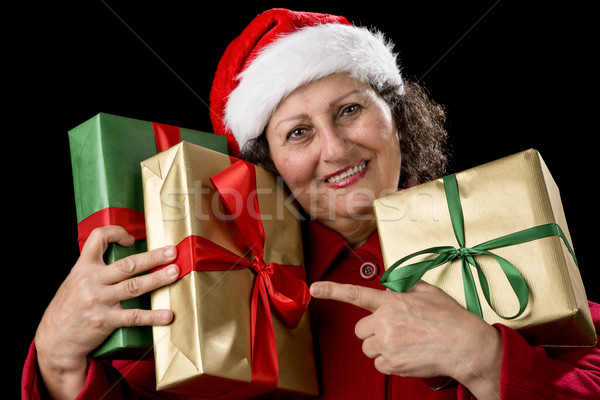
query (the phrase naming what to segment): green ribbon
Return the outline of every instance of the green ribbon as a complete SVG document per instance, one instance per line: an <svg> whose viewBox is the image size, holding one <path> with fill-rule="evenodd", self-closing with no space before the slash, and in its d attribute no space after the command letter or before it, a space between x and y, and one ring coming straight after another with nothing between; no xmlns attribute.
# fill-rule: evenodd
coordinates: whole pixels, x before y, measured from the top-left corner
<svg viewBox="0 0 600 400"><path fill-rule="evenodd" d="M513 319L519 317L527 307L529 294L527 285L523 277L514 265L505 259L488 250L516 245L552 236L559 236L563 241L577 264L575 255L562 229L555 222L526 229L484 242L473 247L465 247L465 237L462 207L460 201L458 186L455 174L443 177L447 201L454 233L459 247L445 246L433 247L416 252L406 256L397 261L388 268L381 278L381 284L397 292L403 292L414 286L427 271L457 259L461 259L463 284L467 309L482 317L481 305L471 269L471 265L476 269L482 291L488 304L496 314L505 319ZM506 276L519 302L519 311L511 316L505 316L498 313L491 304L489 286L484 273L475 260L477 255L488 255L494 258ZM410 259L423 254L437 254L438 256L432 259L399 267Z"/></svg>

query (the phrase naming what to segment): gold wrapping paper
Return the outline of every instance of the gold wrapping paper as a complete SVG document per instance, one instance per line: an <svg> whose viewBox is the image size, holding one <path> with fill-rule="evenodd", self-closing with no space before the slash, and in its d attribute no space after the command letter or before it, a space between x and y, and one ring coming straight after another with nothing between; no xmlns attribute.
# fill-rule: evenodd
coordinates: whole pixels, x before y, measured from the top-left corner
<svg viewBox="0 0 600 400"><path fill-rule="evenodd" d="M495 254L508 260L517 268L524 278L529 290L529 302L523 314L512 320L500 318L486 302L477 279L476 283L484 318L490 324L501 323L519 331L530 343L549 347L592 346L597 340L590 313L584 286L577 265L562 240L557 235L522 244L489 250ZM531 149L456 174L464 219L465 247L471 247L492 239L528 228L548 223L558 223L573 248L561 201L559 190L542 158L536 150ZM374 203L384 262L386 268L401 258L420 250L436 246L458 246L451 222L442 178L382 197ZM489 282L492 303L500 315L514 316L519 308L518 301L502 271L492 257L483 255L475 257ZM442 289L465 307L465 300L460 260L458 259L426 272L422 279ZM410 260L409 264L432 258L432 255L421 255ZM471 267L474 277L478 273Z"/></svg>
<svg viewBox="0 0 600 400"><path fill-rule="evenodd" d="M151 294L152 309L172 309L175 319L169 326L153 327L157 389L174 392L201 394L209 397L247 385L251 378L250 349L250 296L254 281L254 272L249 269L240 270L191 272L180 280ZM193 144L183 142L141 163L142 167L148 250L170 244L177 245L181 240L191 235L204 237L244 258L251 255L240 240L238 228L233 220L226 218L223 207L209 178L231 165L230 157ZM282 264L303 265L303 254L299 221L293 210L283 206L284 194L273 176L256 166L258 202L265 232L265 261ZM289 398L303 398L316 395L318 390L309 317L306 311L297 328L289 329L273 316L273 320L279 365L279 378L274 396Z"/></svg>

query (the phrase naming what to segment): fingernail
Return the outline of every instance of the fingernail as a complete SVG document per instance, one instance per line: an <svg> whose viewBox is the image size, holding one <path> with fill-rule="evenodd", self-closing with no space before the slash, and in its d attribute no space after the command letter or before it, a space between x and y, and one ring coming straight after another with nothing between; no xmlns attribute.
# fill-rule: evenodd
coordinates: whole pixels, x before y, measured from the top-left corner
<svg viewBox="0 0 600 400"><path fill-rule="evenodd" d="M169 277L175 277L179 275L178 269L176 265L172 265L167 268L167 273Z"/></svg>
<svg viewBox="0 0 600 400"><path fill-rule="evenodd" d="M164 253L166 257L171 258L175 255L175 251L173 247L171 246L170 246L165 249L165 253Z"/></svg>
<svg viewBox="0 0 600 400"><path fill-rule="evenodd" d="M158 323L163 325L168 324L170 323L173 318L172 312L165 310L159 314L158 321Z"/></svg>
<svg viewBox="0 0 600 400"><path fill-rule="evenodd" d="M318 296L321 294L322 290L319 284L317 283L313 283L310 287L310 294L313 296Z"/></svg>

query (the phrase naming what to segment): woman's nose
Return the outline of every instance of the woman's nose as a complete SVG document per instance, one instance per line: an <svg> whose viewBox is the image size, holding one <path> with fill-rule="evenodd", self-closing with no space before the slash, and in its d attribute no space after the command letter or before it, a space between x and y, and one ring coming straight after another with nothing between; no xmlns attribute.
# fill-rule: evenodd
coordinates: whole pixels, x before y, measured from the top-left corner
<svg viewBox="0 0 600 400"><path fill-rule="evenodd" d="M335 162L343 159L348 151L350 144L344 129L331 123L321 126L320 131L321 159L326 162Z"/></svg>

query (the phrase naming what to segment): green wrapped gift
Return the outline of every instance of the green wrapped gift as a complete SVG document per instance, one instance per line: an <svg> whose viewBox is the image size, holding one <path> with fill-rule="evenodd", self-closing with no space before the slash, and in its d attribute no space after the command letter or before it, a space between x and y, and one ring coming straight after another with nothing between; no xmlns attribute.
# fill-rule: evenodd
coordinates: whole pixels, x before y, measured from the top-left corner
<svg viewBox="0 0 600 400"><path fill-rule="evenodd" d="M96 227L114 224L124 226L136 239L134 245L126 248L116 244L111 244L104 255L107 264L127 256L146 251L141 174L140 162L158 153L156 149L163 150L183 140L226 154L226 140L224 136L108 114L100 113L68 132L71 156L80 249L91 231ZM151 327L123 327L114 331L91 355L96 358L125 359L140 359L152 355L152 334ZM151 308L148 294L122 302L122 308Z"/></svg>

